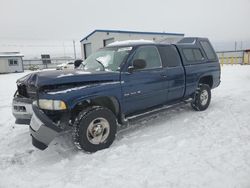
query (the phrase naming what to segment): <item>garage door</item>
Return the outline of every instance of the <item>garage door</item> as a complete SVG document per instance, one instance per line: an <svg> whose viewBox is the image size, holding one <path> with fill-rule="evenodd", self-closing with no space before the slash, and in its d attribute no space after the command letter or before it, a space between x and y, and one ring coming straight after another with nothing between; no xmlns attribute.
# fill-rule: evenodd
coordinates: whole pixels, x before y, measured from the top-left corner
<svg viewBox="0 0 250 188"><path fill-rule="evenodd" d="M85 60L92 52L92 50L91 43L86 43L88 44L84 44L84 52Z"/></svg>

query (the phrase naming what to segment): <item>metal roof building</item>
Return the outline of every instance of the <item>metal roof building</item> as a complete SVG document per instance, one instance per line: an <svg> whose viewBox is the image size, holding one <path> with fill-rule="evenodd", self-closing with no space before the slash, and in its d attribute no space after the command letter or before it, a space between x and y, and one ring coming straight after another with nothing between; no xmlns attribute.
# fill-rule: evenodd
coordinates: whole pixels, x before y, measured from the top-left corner
<svg viewBox="0 0 250 188"><path fill-rule="evenodd" d="M23 55L18 52L0 52L0 73L7 73L18 72L22 72L24 71L23 62L22 57L23 59Z"/></svg>
<svg viewBox="0 0 250 188"><path fill-rule="evenodd" d="M97 50L106 46L111 43L115 42L115 41L136 40L141 40L139 39L147 40L151 40L157 42L171 43L175 43L177 42L184 37L184 34L180 33L175 33L155 32L150 32L132 31L112 30L95 30L83 38L80 42L81 42L81 50L83 59L85 59L93 52L97 51Z"/></svg>

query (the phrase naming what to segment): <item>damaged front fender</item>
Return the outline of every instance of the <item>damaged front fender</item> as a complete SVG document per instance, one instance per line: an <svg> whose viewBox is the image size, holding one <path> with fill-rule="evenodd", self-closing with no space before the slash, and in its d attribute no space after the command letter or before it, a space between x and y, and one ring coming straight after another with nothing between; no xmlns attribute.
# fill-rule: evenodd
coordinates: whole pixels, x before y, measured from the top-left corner
<svg viewBox="0 0 250 188"><path fill-rule="evenodd" d="M30 124L30 133L32 137L32 144L39 149L43 150L47 148L50 143L59 133L63 131L63 130L56 125L48 116L44 114L44 112L38 108L34 103L32 106L33 113Z"/></svg>

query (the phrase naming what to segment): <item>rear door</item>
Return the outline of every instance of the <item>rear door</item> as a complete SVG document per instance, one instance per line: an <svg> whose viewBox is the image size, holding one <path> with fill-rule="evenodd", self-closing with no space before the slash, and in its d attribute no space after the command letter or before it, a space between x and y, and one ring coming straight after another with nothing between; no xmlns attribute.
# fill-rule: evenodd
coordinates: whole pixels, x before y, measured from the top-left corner
<svg viewBox="0 0 250 188"><path fill-rule="evenodd" d="M167 102L169 102L180 99L184 96L185 88L185 75L184 68L181 62L180 56L175 46L171 45L163 45L165 46L160 46L158 47L161 57L163 65L164 74L166 75L166 81L164 86L167 90L166 94L167 96Z"/></svg>
<svg viewBox="0 0 250 188"><path fill-rule="evenodd" d="M122 72L121 75L122 84L123 102L123 110L125 114L130 114L139 111L145 110L148 108L161 104L165 102L167 98L167 89L165 86L166 84L165 73L163 69L161 59L158 50L156 46L140 46L136 51L133 57L129 63L131 66L134 59L141 59L145 60L147 65L144 69L136 70L130 73L128 72Z"/></svg>

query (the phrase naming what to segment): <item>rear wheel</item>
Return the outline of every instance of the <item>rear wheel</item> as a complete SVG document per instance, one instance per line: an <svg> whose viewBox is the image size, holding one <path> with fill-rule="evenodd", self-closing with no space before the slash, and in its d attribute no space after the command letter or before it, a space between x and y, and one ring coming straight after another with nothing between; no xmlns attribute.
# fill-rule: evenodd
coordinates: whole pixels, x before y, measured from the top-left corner
<svg viewBox="0 0 250 188"><path fill-rule="evenodd" d="M87 108L81 112L79 114L76 118L73 127L73 139L75 144L78 148L88 152L94 152L103 149L108 148L113 142L114 141L117 129L117 125L116 118L112 111L104 107L98 106L93 106Z"/></svg>
<svg viewBox="0 0 250 188"><path fill-rule="evenodd" d="M192 108L197 111L203 111L207 109L210 103L211 99L211 91L210 87L206 84L199 84L199 87L198 87L196 92L194 98L193 102L191 104Z"/></svg>

